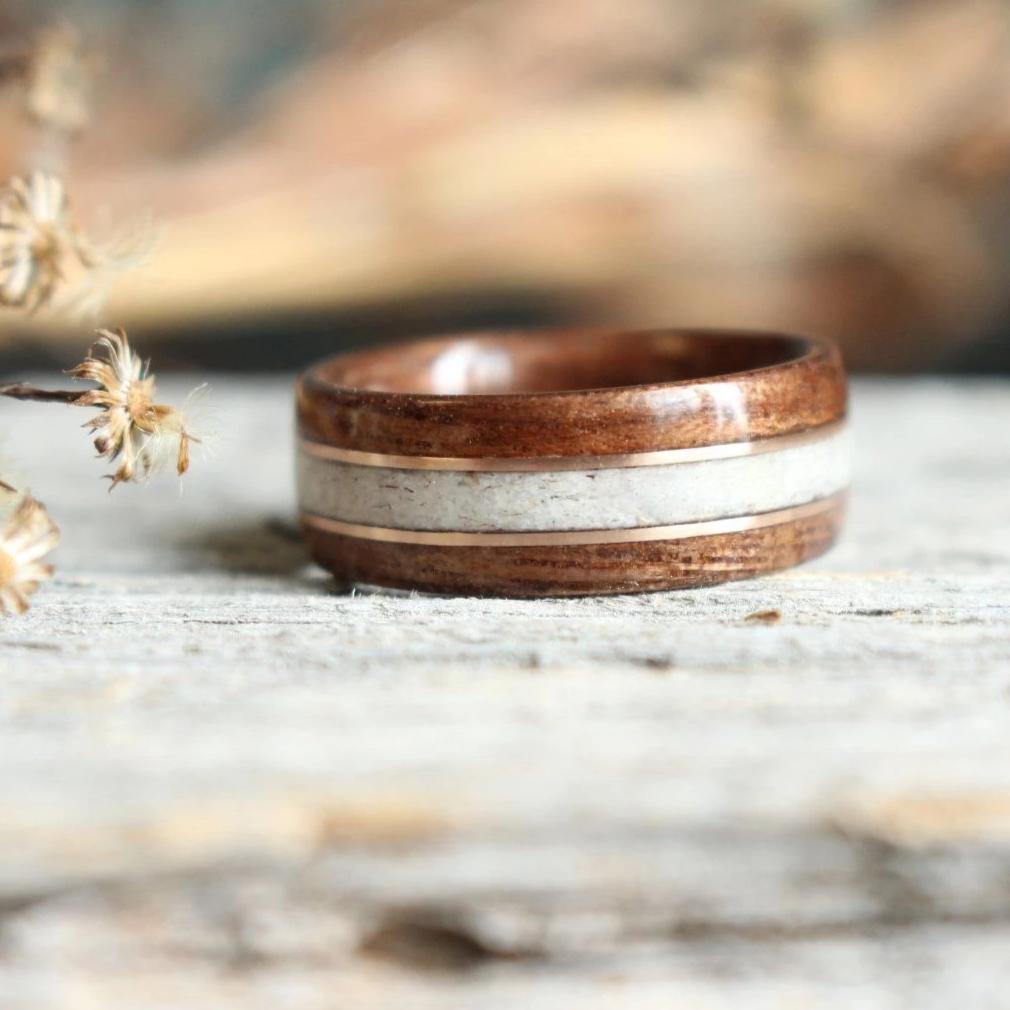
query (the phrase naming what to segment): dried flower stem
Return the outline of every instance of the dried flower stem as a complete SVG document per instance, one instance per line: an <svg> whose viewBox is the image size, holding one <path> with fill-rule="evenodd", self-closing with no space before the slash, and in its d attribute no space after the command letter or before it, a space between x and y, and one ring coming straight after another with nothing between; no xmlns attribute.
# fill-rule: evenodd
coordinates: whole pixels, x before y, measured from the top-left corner
<svg viewBox="0 0 1010 1010"><path fill-rule="evenodd" d="M83 394L79 391L53 390L46 390L31 386L25 383L14 383L12 384L0 385L0 395L24 401L55 402L71 405L76 405Z"/></svg>

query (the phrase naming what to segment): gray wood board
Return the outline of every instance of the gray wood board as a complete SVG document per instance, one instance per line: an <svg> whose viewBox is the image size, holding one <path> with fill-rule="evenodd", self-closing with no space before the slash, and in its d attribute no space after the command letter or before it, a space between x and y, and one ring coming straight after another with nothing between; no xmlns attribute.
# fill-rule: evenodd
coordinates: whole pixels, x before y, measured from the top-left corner
<svg viewBox="0 0 1010 1010"><path fill-rule="evenodd" d="M994 382L862 381L854 389L857 473L846 540L828 557L789 574L702 591L567 601L470 600L339 590L304 560L292 533L290 382L218 379L211 390L213 455L197 459L181 494L174 479L107 492L72 409L0 403L2 450L63 527L57 579L42 589L28 618L0 623L0 1004L5 1010L423 1006L535 1006L848 1007L1010 1007L1010 807L1010 385ZM779 624L748 623L749 613L778 608Z"/></svg>

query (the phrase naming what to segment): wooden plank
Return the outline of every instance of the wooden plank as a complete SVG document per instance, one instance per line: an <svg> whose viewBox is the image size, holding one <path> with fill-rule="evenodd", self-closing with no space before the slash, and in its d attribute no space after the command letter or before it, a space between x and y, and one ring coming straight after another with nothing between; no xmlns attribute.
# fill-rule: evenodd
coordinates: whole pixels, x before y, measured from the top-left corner
<svg viewBox="0 0 1010 1010"><path fill-rule="evenodd" d="M946 1006L956 994L980 1007L1001 1006L1010 904L1010 557L1008 491L1010 387L1001 383L865 382L856 385L857 476L849 535L828 558L783 576L694 592L566 601L469 600L339 591L305 563L291 535L290 387L286 381L219 380L211 394L220 430L213 459L197 461L180 497L173 481L106 494L74 413L58 407L0 404L7 450L64 527L57 580L41 591L28 618L0 624L0 881L6 943L0 953L0 990L16 1010L89 1007L432 1006L670 1005ZM777 624L746 619L770 608L782 612Z"/></svg>

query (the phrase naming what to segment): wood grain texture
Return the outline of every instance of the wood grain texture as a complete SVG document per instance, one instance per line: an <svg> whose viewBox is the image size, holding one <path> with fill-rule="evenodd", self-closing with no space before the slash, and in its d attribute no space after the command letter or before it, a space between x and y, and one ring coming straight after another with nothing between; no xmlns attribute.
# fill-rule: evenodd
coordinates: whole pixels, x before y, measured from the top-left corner
<svg viewBox="0 0 1010 1010"><path fill-rule="evenodd" d="M229 425L212 461L197 459L180 498L173 483L107 492L71 410L0 404L8 451L64 528L56 581L41 591L28 618L0 624L0 992L4 1010L226 1010L525 1007L882 1008L1004 1010L1010 916L1010 600L1006 440L977 434L1010 429L1010 387L1001 384L857 383L854 400L858 468L846 534L832 553L794 572L704 590L569 600L461 600L405 594L342 594L304 559L292 531L290 383L214 382L213 404ZM775 608L777 624L747 620Z"/></svg>
<svg viewBox="0 0 1010 1010"><path fill-rule="evenodd" d="M561 596L658 591L718 584L792 567L824 553L837 538L844 514L843 501L819 514L763 528L733 533L637 543L526 547L458 547L379 542L340 535L306 524L304 532L311 556L340 580L441 593L526 597Z"/></svg>
<svg viewBox="0 0 1010 1010"><path fill-rule="evenodd" d="M531 333L473 334L348 355L310 369L298 383L298 417L303 437L365 452L415 455L504 457L612 454L683 448L784 435L839 420L846 410L846 384L838 352L828 343L805 344L795 337L716 332L572 330ZM608 389L615 383L652 383Z"/></svg>

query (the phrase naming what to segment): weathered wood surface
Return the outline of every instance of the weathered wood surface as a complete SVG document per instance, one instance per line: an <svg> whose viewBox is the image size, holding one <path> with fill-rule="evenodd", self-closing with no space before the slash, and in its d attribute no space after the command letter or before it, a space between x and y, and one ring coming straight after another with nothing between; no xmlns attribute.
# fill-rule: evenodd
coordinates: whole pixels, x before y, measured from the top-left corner
<svg viewBox="0 0 1010 1010"><path fill-rule="evenodd" d="M42 590L29 617L0 625L0 1005L5 1010L221 1010L456 1007L929 1008L1010 1006L1010 506L1010 385L876 382L856 384L857 479L846 540L824 560L783 576L696 592L567 601L472 601L336 591L291 542L291 400L286 382L217 381L212 398L220 431L213 459L198 461L181 497L172 483L106 493L73 413L58 407L0 404L5 448L64 527L57 581ZM778 624L747 621L749 613L778 608Z"/></svg>

